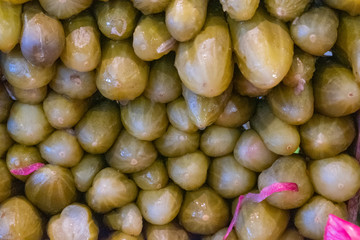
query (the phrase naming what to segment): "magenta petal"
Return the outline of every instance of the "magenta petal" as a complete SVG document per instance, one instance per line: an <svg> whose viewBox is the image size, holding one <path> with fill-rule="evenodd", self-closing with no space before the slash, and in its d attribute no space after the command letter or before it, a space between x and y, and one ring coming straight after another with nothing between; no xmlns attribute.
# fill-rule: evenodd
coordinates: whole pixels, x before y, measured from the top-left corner
<svg viewBox="0 0 360 240"><path fill-rule="evenodd" d="M26 167L14 169L10 170L11 173L15 175L22 175L24 176L29 175L40 168L44 166L44 164L42 163L37 163L30 165Z"/></svg>

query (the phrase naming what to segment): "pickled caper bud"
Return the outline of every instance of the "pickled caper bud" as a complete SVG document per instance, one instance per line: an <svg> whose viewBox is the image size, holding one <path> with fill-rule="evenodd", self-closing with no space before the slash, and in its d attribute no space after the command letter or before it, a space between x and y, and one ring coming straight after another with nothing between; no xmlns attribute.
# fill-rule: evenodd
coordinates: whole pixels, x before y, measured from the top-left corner
<svg viewBox="0 0 360 240"><path fill-rule="evenodd" d="M33 1L24 5L22 34L20 43L22 55L31 63L37 66L44 67L52 66L59 57L63 50L65 45L65 35L63 27L60 21L45 14L38 3Z"/></svg>
<svg viewBox="0 0 360 240"><path fill-rule="evenodd" d="M135 183L126 176L117 170L107 167L109 168L102 169L95 177L92 185L86 194L86 201L88 205L96 212L103 213L107 212L115 208L121 207L135 200L138 193L137 187Z"/></svg>
<svg viewBox="0 0 360 240"><path fill-rule="evenodd" d="M223 228L221 229L212 235L208 236L204 236L201 240L223 240L227 232L227 228ZM232 230L229 235L228 235L226 239L229 240L238 240L238 239L235 233L235 230Z"/></svg>
<svg viewBox="0 0 360 240"><path fill-rule="evenodd" d="M165 187L161 189L155 190L141 190L137 198L137 204L143 216L146 221L152 224L161 225L166 224L172 221L178 214L180 210L181 205L183 196L182 191L176 184L170 183Z"/></svg>
<svg viewBox="0 0 360 240"><path fill-rule="evenodd" d="M18 102L15 102L12 107L10 113L7 123L7 129L11 137L17 142L21 144L28 145L35 145L43 141L53 130L53 129L46 118L41 104L34 105L26 104Z"/></svg>
<svg viewBox="0 0 360 240"><path fill-rule="evenodd" d="M81 12L87 8L92 4L93 0L43 0L39 0L40 3L43 8L50 14L60 19L65 19L77 14Z"/></svg>
<svg viewBox="0 0 360 240"><path fill-rule="evenodd" d="M15 99L23 103L32 104L38 104L42 102L45 98L47 94L47 86L43 86L38 88L30 89L23 89L12 86L9 83L7 87L8 90L14 98Z"/></svg>
<svg viewBox="0 0 360 240"><path fill-rule="evenodd" d="M301 143L301 148L307 156L313 159L318 159L332 157L344 151L349 147L353 140L355 136L355 127L353 119L349 116L336 118L328 117L318 114L314 114L312 118L306 123L300 127Z"/></svg>
<svg viewBox="0 0 360 240"><path fill-rule="evenodd" d="M310 162L309 170L311 179L314 185L315 191L328 199L332 201L339 202L347 201L354 196L360 187L360 166L356 160L356 159L346 154L341 154L331 158L327 158L314 161Z"/></svg>
<svg viewBox="0 0 360 240"><path fill-rule="evenodd" d="M144 96L151 100L155 102L165 103L169 103L178 98L181 94L182 90L181 85L181 81L176 68L174 66L174 54L170 53L160 59L154 62L151 67L150 71L149 80L146 88L144 92Z"/></svg>
<svg viewBox="0 0 360 240"><path fill-rule="evenodd" d="M229 210L228 206L224 200L213 190L207 187L203 187L197 190L186 192L184 200L179 215L179 220L181 225L188 231L192 233L205 235L212 234L225 227L228 222L229 214Z"/></svg>
<svg viewBox="0 0 360 240"><path fill-rule="evenodd" d="M25 186L25 193L27 198L37 207L43 212L48 214L53 215L59 212L63 209L70 204L76 200L77 194L75 186L73 177L70 170L59 166L53 165L48 164L34 172L30 176L27 180Z"/></svg>
<svg viewBox="0 0 360 240"><path fill-rule="evenodd" d="M172 0L166 10L166 26L172 37L181 42L184 42L190 40L198 34L202 28L205 22L207 11L208 0L203 0L199 1L193 0Z"/></svg>
<svg viewBox="0 0 360 240"><path fill-rule="evenodd" d="M183 97L181 97L167 104L167 115L171 125L180 130L185 132L192 133L197 132L198 130L197 126L191 121L187 107L186 103Z"/></svg>
<svg viewBox="0 0 360 240"><path fill-rule="evenodd" d="M250 191L254 187L256 183L256 174L250 170L242 166L236 161L232 155L223 156L223 157L212 159L209 169L207 181L210 186L221 196L225 198L233 198L246 193Z"/></svg>
<svg viewBox="0 0 360 240"><path fill-rule="evenodd" d="M127 234L120 231L115 231L117 232L113 232L106 240L144 240L143 236L141 235L137 236L137 237L130 235Z"/></svg>
<svg viewBox="0 0 360 240"><path fill-rule="evenodd" d="M148 64L140 59L134 52L133 48L128 40L118 41L110 41L105 42L102 49L102 59L97 71L96 85L101 94L107 98L113 100L131 100L141 95L141 94L145 89L148 79L149 68Z"/></svg>
<svg viewBox="0 0 360 240"><path fill-rule="evenodd" d="M8 151L6 156L6 160L7 166L9 170L15 170L13 169L23 168L36 163L43 163L45 162L43 158L41 156L39 151L37 147L21 145L19 144L14 144ZM23 175L25 176L19 175L12 175L16 178L20 180L25 182L28 178L29 176Z"/></svg>
<svg viewBox="0 0 360 240"><path fill-rule="evenodd" d="M141 11L144 15L159 13L165 10L168 5L170 1L171 0L131 0L133 3L134 7Z"/></svg>
<svg viewBox="0 0 360 240"><path fill-rule="evenodd" d="M154 15L143 15L139 21L134 31L133 36L133 47L136 55L141 59L145 61L150 61L158 59L170 52L172 50L173 50L176 44L176 40L171 36L167 29L165 22L165 16L162 14L156 14Z"/></svg>
<svg viewBox="0 0 360 240"><path fill-rule="evenodd" d="M7 53L11 51L19 42L21 31L21 14L22 10L21 5L15 5L11 3L4 1L0 1L0 51Z"/></svg>
<svg viewBox="0 0 360 240"><path fill-rule="evenodd" d="M147 225L145 230L146 234L146 239L149 240L165 240L169 239L184 240L190 240L188 233L179 225L175 222L172 222L167 224L161 225L157 225L149 224Z"/></svg>
<svg viewBox="0 0 360 240"><path fill-rule="evenodd" d="M94 70L97 66L100 61L101 57L101 52L99 34L97 26L95 20L89 12L86 11L78 15L65 21L64 25L66 40L65 48L60 57L65 66L80 72L88 72Z"/></svg>
<svg viewBox="0 0 360 240"><path fill-rule="evenodd" d="M97 104L88 110L84 116L75 127L75 132L78 140L83 149L88 152L94 154L101 154L106 152L112 146L116 139L122 127L120 117L119 109L118 105L113 102L107 101L102 101Z"/></svg>
<svg viewBox="0 0 360 240"><path fill-rule="evenodd" d="M293 228L289 228L277 239L280 240L304 240L304 238L298 231Z"/></svg>
<svg viewBox="0 0 360 240"><path fill-rule="evenodd" d="M337 38L337 30L339 23L338 18L336 14L332 9L325 7L320 7L318 8L313 8L308 11L304 13L293 21L290 28L291 35L296 45L300 47L303 50L313 55L320 56L331 49L335 43Z"/></svg>
<svg viewBox="0 0 360 240"><path fill-rule="evenodd" d="M286 22L294 19L301 14L302 14L311 1L312 0L291 0L293 1L285 0L264 0L266 8L269 13L277 18Z"/></svg>
<svg viewBox="0 0 360 240"><path fill-rule="evenodd" d="M297 210L294 221L296 227L299 231L301 235L307 238L314 239L323 239L325 227L328 219L329 214L333 214L341 218L346 219L347 217L346 205L343 203L334 203L328 200L321 196L314 196L303 206L298 210Z"/></svg>
<svg viewBox="0 0 360 240"><path fill-rule="evenodd" d="M136 26L136 23L138 12L134 7L130 0L115 0L111 1L105 2L100 2L96 3L94 11L96 16L98 27L102 34L109 38L113 40L122 40L127 38L131 36Z"/></svg>
<svg viewBox="0 0 360 240"><path fill-rule="evenodd" d="M0 207L0 215L2 216L0 219L0 235L2 239L22 239L41 240L43 235L42 224L42 220L40 214L36 208L25 198L20 196L18 196L9 199L3 203Z"/></svg>
<svg viewBox="0 0 360 240"><path fill-rule="evenodd" d="M7 167L6 163L1 158L0 160L0 175L2 176L0 179L0 203L9 198L11 194L12 183L12 179L13 180L8 168ZM1 228L1 219L0 221L0 230ZM1 206L0 208L1 210Z"/></svg>
<svg viewBox="0 0 360 240"><path fill-rule="evenodd" d="M8 118L12 104L13 102L8 93L6 89L2 83L0 83L0 123L3 122L8 119ZM1 76L1 72L0 70L0 74Z"/></svg>
<svg viewBox="0 0 360 240"><path fill-rule="evenodd" d="M0 148L0 157L2 157L12 145L13 143L13 141L8 132L7 128L5 124L0 124L0 143L1 141Z"/></svg>
<svg viewBox="0 0 360 240"><path fill-rule="evenodd" d="M293 182L297 184L298 188L298 192L293 192L287 191L279 193L275 193L266 199L270 204L278 208L285 209L291 209L300 207L308 201L312 196L314 191L310 177L307 172L305 160L298 156L288 156L286 157L281 157L274 162L271 167L263 171L259 176L258 180L258 184L259 190L278 182Z"/></svg>
<svg viewBox="0 0 360 240"><path fill-rule="evenodd" d="M237 93L243 96L254 97L266 96L271 89L263 89L256 87L247 79L244 76L236 66L235 68L233 81L234 83L234 88Z"/></svg>
<svg viewBox="0 0 360 240"><path fill-rule="evenodd" d="M237 21L243 21L251 19L254 15L259 5L260 0L240 0L236 1L228 0L219 0L222 5L223 10L228 13L231 18Z"/></svg>
<svg viewBox="0 0 360 240"><path fill-rule="evenodd" d="M113 145L110 149L106 154L106 160L109 165L114 168L119 170L124 173L132 173L137 172L143 170L148 167L156 160L157 156L157 152L152 142L148 141L140 140L128 133L127 131L123 130Z"/></svg>
<svg viewBox="0 0 360 240"><path fill-rule="evenodd" d="M331 7L337 9L345 11L352 16L355 16L360 14L360 3L356 0L324 0L324 4L325 3Z"/></svg>
<svg viewBox="0 0 360 240"><path fill-rule="evenodd" d="M157 190L162 188L166 186L168 182L168 173L164 163L162 160L158 159L153 164L141 171L132 174L132 179L134 180L138 187L144 190Z"/></svg>

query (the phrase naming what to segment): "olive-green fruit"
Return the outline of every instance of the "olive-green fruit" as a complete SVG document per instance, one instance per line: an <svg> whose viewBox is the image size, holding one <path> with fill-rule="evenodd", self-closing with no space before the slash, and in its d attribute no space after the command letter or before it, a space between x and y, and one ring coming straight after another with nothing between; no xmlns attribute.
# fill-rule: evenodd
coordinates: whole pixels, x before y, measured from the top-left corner
<svg viewBox="0 0 360 240"><path fill-rule="evenodd" d="M148 79L149 68L148 64L136 56L130 42L128 41L110 41L105 42L102 49L102 59L97 71L96 81L96 85L101 94L107 98L113 100L131 100L141 95L141 94L145 89Z"/></svg>
<svg viewBox="0 0 360 240"><path fill-rule="evenodd" d="M274 115L269 105L266 101L262 101L257 104L256 112L250 121L252 128L259 134L267 148L271 151L277 154L282 155L290 155L299 147L300 141L300 136L296 126L290 125Z"/></svg>
<svg viewBox="0 0 360 240"><path fill-rule="evenodd" d="M86 192L91 186L94 178L99 171L103 168L104 164L104 162L102 156L100 155L85 154L82 158L78 164L71 168L71 171L74 178L75 185L78 191L82 192Z"/></svg>
<svg viewBox="0 0 360 240"><path fill-rule="evenodd" d="M89 208L85 205L77 203L73 203L62 210L61 214L56 215L51 217L48 223L47 228L47 233L50 239L57 240L98 240L99 229L98 227L92 218L92 214Z"/></svg>
<svg viewBox="0 0 360 240"><path fill-rule="evenodd" d="M68 68L63 64L59 64L55 77L50 81L49 85L55 92L66 95L73 99L85 99L96 93L95 73L94 71L88 72L79 72L75 70Z"/></svg>
<svg viewBox="0 0 360 240"><path fill-rule="evenodd" d="M263 89L269 89L277 85L285 76L291 67L293 55L293 42L285 24L279 20L272 17L268 14L260 6L255 14L250 20L242 22L238 22L228 18L231 36L233 43L233 47L236 54L238 65L242 73L248 81L250 81L255 87Z"/></svg>
<svg viewBox="0 0 360 240"><path fill-rule="evenodd" d="M244 76L236 66L235 68L233 81L234 85L234 88L237 93L243 96L254 97L266 96L271 89L263 89L256 87L247 79Z"/></svg>
<svg viewBox="0 0 360 240"><path fill-rule="evenodd" d="M12 184L12 180L13 180L8 168L7 167L6 163L1 158L0 160L0 176L1 174L0 183L0 203L9 198L11 194ZM0 221L0 229L1 229L1 219ZM0 234L1 234L1 230L0 230ZM0 208L1 210L1 206Z"/></svg>
<svg viewBox="0 0 360 240"><path fill-rule="evenodd" d="M79 163L83 155L83 150L80 145L72 129L66 130L57 130L52 133L47 139L40 143L39 148L42 157L48 162L52 164L64 167L73 167Z"/></svg>
<svg viewBox="0 0 360 240"><path fill-rule="evenodd" d="M222 228L214 234L212 235L202 237L201 240L223 240L223 239L227 232L227 228ZM235 230L232 230L229 234L226 239L229 240L238 240L238 239L235 233Z"/></svg>
<svg viewBox="0 0 360 240"><path fill-rule="evenodd" d="M32 104L38 104L42 102L45 98L47 94L47 86L31 89L23 89L11 86L9 83L7 89L11 92L11 95L17 100L23 103Z"/></svg>
<svg viewBox="0 0 360 240"><path fill-rule="evenodd" d="M359 2L356 0L324 0L324 4L325 3L331 7L337 9L345 11L352 16L355 16L360 14L360 2Z"/></svg>
<svg viewBox="0 0 360 240"><path fill-rule="evenodd" d="M237 128L248 122L255 111L256 103L255 99L240 95L235 92L233 92L224 110L215 122L215 124L224 127L233 128Z"/></svg>
<svg viewBox="0 0 360 240"><path fill-rule="evenodd" d="M242 133L235 146L234 151L234 156L237 161L243 166L253 171L257 172L261 172L271 166L274 161L278 158L278 155L270 151L266 146L258 133L254 129L249 129Z"/></svg>
<svg viewBox="0 0 360 240"><path fill-rule="evenodd" d="M297 48L295 48L291 67L287 74L282 81L283 84L290 87L296 87L297 91L299 92L303 91L303 87L305 83L309 82L312 78L315 70L316 57L301 50Z"/></svg>
<svg viewBox="0 0 360 240"><path fill-rule="evenodd" d="M229 14L230 18L235 20L236 21L243 21L251 19L254 15L259 5L260 0L240 0L236 1L230 0L219 0L222 5L223 10Z"/></svg>
<svg viewBox="0 0 360 240"><path fill-rule="evenodd" d="M179 220L181 225L188 231L192 233L205 235L212 234L225 227L229 220L229 208L226 202L213 190L207 187L203 187L197 190L186 192L184 200L179 215Z"/></svg>
<svg viewBox="0 0 360 240"><path fill-rule="evenodd" d="M171 125L180 130L184 132L193 133L197 132L198 130L197 126L191 121L187 107L186 103L183 97L181 97L167 104L167 115Z"/></svg>
<svg viewBox="0 0 360 240"><path fill-rule="evenodd" d="M162 12L166 9L170 2L170 0L131 0L133 3L134 7L141 11L144 15L146 15L158 13Z"/></svg>
<svg viewBox="0 0 360 240"><path fill-rule="evenodd" d="M166 13L166 25L169 32L177 41L184 42L190 40L196 36L201 30L205 22L207 11L208 0L203 0L199 1L193 0L172 0L164 13Z"/></svg>
<svg viewBox="0 0 360 240"><path fill-rule="evenodd" d="M40 3L43 8L51 15L56 17L60 19L66 19L81 12L86 9L92 4L93 0L43 0L39 0Z"/></svg>
<svg viewBox="0 0 360 240"><path fill-rule="evenodd" d="M306 52L316 56L320 56L331 49L334 45L336 41L337 37L337 30L339 23L337 15L332 9L325 7L320 7L318 8L312 8L308 11L304 13L293 21L290 27L291 36L293 39L296 45Z"/></svg>
<svg viewBox="0 0 360 240"><path fill-rule="evenodd" d="M22 4L26 2L30 1L32 0L1 0L4 2L8 2L15 5L20 4Z"/></svg>
<svg viewBox="0 0 360 240"><path fill-rule="evenodd" d="M21 51L24 57L32 64L42 67L48 67L53 65L60 56L65 46L65 36L63 27L60 21L52 17L45 14L42 10L38 2L33 1L24 5L23 14L22 33L20 43Z"/></svg>
<svg viewBox="0 0 360 240"><path fill-rule="evenodd" d="M94 17L88 12L84 12L74 17L64 21L64 27L66 39L66 44L64 50L62 52L60 57L65 66L80 72L88 72L94 70L97 66L101 59L100 35Z"/></svg>
<svg viewBox="0 0 360 240"><path fill-rule="evenodd" d="M1 54L1 66L5 77L12 86L23 89L32 89L42 87L48 84L54 76L56 68L56 63L48 67L42 67L36 66L28 62L24 57L21 52L19 47L15 47L9 54Z"/></svg>
<svg viewBox="0 0 360 240"><path fill-rule="evenodd" d="M15 5L11 3L4 1L0 1L0 51L7 53L11 51L19 42L21 31L21 15L22 9L21 5Z"/></svg>
<svg viewBox="0 0 360 240"><path fill-rule="evenodd" d="M168 175L167 170L163 161L159 159L153 163L153 164L141 171L132 174L132 179L134 180L138 187L144 190L157 190L162 188L166 186L168 182Z"/></svg>
<svg viewBox="0 0 360 240"><path fill-rule="evenodd" d="M188 233L179 225L175 222L172 222L167 224L161 225L155 225L149 224L147 225L145 230L146 234L146 239L149 240L165 240L169 239L178 240L190 240Z"/></svg>
<svg viewBox="0 0 360 240"><path fill-rule="evenodd" d="M8 93L5 87L1 82L0 85L0 123L6 121L9 115L11 107L13 102ZM1 72L0 70L0 74L1 76Z"/></svg>
<svg viewBox="0 0 360 240"><path fill-rule="evenodd" d="M12 107L10 113L7 123L7 129L11 137L17 142L21 144L28 145L35 145L45 140L48 135L53 131L53 129L46 118L41 104L33 105L15 102Z"/></svg>
<svg viewBox="0 0 360 240"><path fill-rule="evenodd" d="M43 102L43 106L44 112L51 126L58 129L63 129L70 128L76 125L80 120L85 113L88 108L88 101L79 99L72 99L64 95L61 95L57 93L52 91L47 96Z"/></svg>
<svg viewBox="0 0 360 240"><path fill-rule="evenodd" d="M344 151L349 147L353 140L355 136L355 129L354 122L351 116L342 117L336 118L328 117L318 114L314 114L312 118L306 123L300 127L301 144L301 148L307 156L313 159L318 159L332 157Z"/></svg>
<svg viewBox="0 0 360 240"><path fill-rule="evenodd" d="M280 209L270 205L267 201L263 201L259 203L247 201L242 204L238 218L235 225L235 230L237 235L239 239L266 240L278 239L282 234L285 230L290 218L288 211Z"/></svg>
<svg viewBox="0 0 360 240"><path fill-rule="evenodd" d="M311 2L311 0L290 0L292 1L286 0L265 0L265 5L268 12L275 17L286 22L294 20L297 17L302 14L307 7Z"/></svg>
<svg viewBox="0 0 360 240"><path fill-rule="evenodd" d="M315 191L330 200L336 202L341 202L346 201L353 197L360 188L360 166L356 159L346 154L341 154L334 157L322 159L310 162L309 169L311 180L314 185Z"/></svg>
<svg viewBox="0 0 360 240"><path fill-rule="evenodd" d="M197 132L193 133L189 133L181 131L170 125L167 131L159 138L155 141L155 145L160 154L166 157L178 157L190 153L194 152L198 149L200 142L200 134Z"/></svg>
<svg viewBox="0 0 360 240"><path fill-rule="evenodd" d="M125 129L132 135L141 140L151 141L156 139L163 135L167 128L168 124L168 120L166 110L166 106L163 104L154 102L150 100L143 96L141 96L125 105L121 106L121 120L123 124Z"/></svg>
<svg viewBox="0 0 360 240"><path fill-rule="evenodd" d="M109 213L104 216L104 223L109 227L114 230L118 230L130 235L137 236L141 234L143 226L143 219L140 211L138 207L135 203L130 203L128 204L123 206L123 207L116 209Z"/></svg>
<svg viewBox="0 0 360 240"><path fill-rule="evenodd" d="M102 169L95 177L92 185L86 194L86 202L95 212L102 213L108 212L115 208L121 207L135 200L138 193L136 184L125 175L119 171L109 167L108 168Z"/></svg>
<svg viewBox="0 0 360 240"><path fill-rule="evenodd" d="M231 96L232 89L232 85L224 92L220 95L215 97L211 97L211 98L198 95L193 92L187 88L183 84L183 96L185 100L187 106L188 112L190 119L196 126L198 128L202 130L214 123L224 110Z"/></svg>
<svg viewBox="0 0 360 240"><path fill-rule="evenodd" d="M296 227L301 235L307 238L314 239L323 239L325 227L328 219L329 213L346 220L347 216L346 205L343 203L334 203L328 200L321 196L315 196L306 203L306 204L299 209L296 213L294 221Z"/></svg>
<svg viewBox="0 0 360 240"><path fill-rule="evenodd" d="M244 194L248 192L255 186L257 177L255 173L239 164L232 155L227 155L222 157L216 158L212 160L209 168L207 182L219 195L225 198L234 198L240 195Z"/></svg>
<svg viewBox="0 0 360 240"><path fill-rule="evenodd" d="M43 212L50 215L53 215L60 212L63 209L70 204L76 200L77 194L75 186L73 177L71 173L68 169L55 165L48 164L34 172L30 176L27 180L25 186L25 193L27 198L38 208Z"/></svg>
<svg viewBox="0 0 360 240"><path fill-rule="evenodd" d="M240 129L234 128L229 128L213 125L205 129L201 136L200 144L200 148L207 156L212 157L218 157L226 155L233 152L236 143L241 133Z"/></svg>
<svg viewBox="0 0 360 240"><path fill-rule="evenodd" d="M267 100L271 108L274 115L285 122L292 125L300 125L306 123L312 116L314 112L314 98L316 94L313 92L313 88L311 83L304 83L302 91L298 92L296 88L290 87L281 83L275 87L271 90L267 96ZM359 106L360 109L360 103Z"/></svg>
<svg viewBox="0 0 360 240"><path fill-rule="evenodd" d="M116 103L108 101L100 102L88 110L84 116L76 126L75 131L77 138L82 148L86 151L93 154L98 154L105 153L112 146L116 139L122 127L120 117L119 107Z"/></svg>
<svg viewBox="0 0 360 240"><path fill-rule="evenodd" d="M177 51L175 62L175 66L184 85L193 92L204 97L215 97L221 95L229 86L232 79L234 66L232 58L231 39L227 24L222 14L224 13L212 12L210 9L204 26L200 33L193 39L179 44Z"/></svg>
<svg viewBox="0 0 360 240"><path fill-rule="evenodd" d="M137 200L137 204L143 216L146 221L152 224L161 225L169 223L178 215L182 202L183 198L183 194L181 189L177 185L170 183L165 187L161 189L157 190L140 190Z"/></svg>
<svg viewBox="0 0 360 240"><path fill-rule="evenodd" d="M300 234L296 229L292 228L288 228L278 239L279 240L304 240L304 237L301 235Z"/></svg>
<svg viewBox="0 0 360 240"><path fill-rule="evenodd" d="M165 16L162 14L157 14L153 15L143 15L137 24L133 34L133 46L135 54L141 59L145 61L150 61L158 59L170 52L176 45L176 41L170 34L167 29L165 22Z"/></svg>
<svg viewBox="0 0 360 240"><path fill-rule="evenodd" d="M148 167L156 160L157 156L157 152L152 142L148 141L140 140L131 135L127 131L123 130L113 145L110 149L106 154L106 160L109 165L114 168L119 170L124 173L132 173L137 172L143 170Z"/></svg>
<svg viewBox="0 0 360 240"><path fill-rule="evenodd" d="M346 116L355 112L360 108L360 85L356 81L354 76L351 70L339 64L330 62L321 67L318 67L313 80L315 103L315 109L320 113L327 116L334 117Z"/></svg>
<svg viewBox="0 0 360 240"><path fill-rule="evenodd" d="M108 240L144 240L144 238L140 235L136 237L131 235L129 235L120 231L115 231L117 232L113 232L107 239Z"/></svg>
<svg viewBox="0 0 360 240"><path fill-rule="evenodd" d="M18 239L41 240L43 233L42 226L42 220L40 214L36 208L25 198L21 196L17 196L11 198L1 204L0 209L0 216L2 216L0 219L0 235L2 239Z"/></svg>
<svg viewBox="0 0 360 240"><path fill-rule="evenodd" d="M155 102L166 103L172 102L180 96L182 92L181 81L176 68L174 66L174 60L175 54L169 53L158 60L153 62L150 71L149 79L148 83L144 92L144 96L151 100Z"/></svg>
<svg viewBox="0 0 360 240"><path fill-rule="evenodd" d="M10 136L8 132L6 124L0 124L0 143L1 141L0 148L0 157L4 156L8 149L12 146L14 142Z"/></svg>
<svg viewBox="0 0 360 240"><path fill-rule="evenodd" d="M207 173L210 162L209 158L205 154L200 151L195 151L197 152L187 154L180 157L174 158L168 158L167 163L167 168L170 179L171 179L184 190L189 191L197 189L201 187L206 181L207 177Z"/></svg>
<svg viewBox="0 0 360 240"><path fill-rule="evenodd" d="M342 57L347 60L350 64L357 82L360 83L360 59L359 55L360 51L360 42L356 39L359 39L360 35L360 24L359 26L360 20L360 16L352 17L347 14L343 13L340 14L337 40L335 47L335 51L338 56Z"/></svg>
<svg viewBox="0 0 360 240"><path fill-rule="evenodd" d="M130 0L112 0L114 1L102 2L97 2L94 6L94 10L97 21L98 27L102 34L109 38L113 40L122 40L131 37L136 26L138 11L134 7Z"/></svg>
<svg viewBox="0 0 360 240"><path fill-rule="evenodd" d="M6 155L6 163L9 170L12 170L20 168L24 168L36 163L42 163L46 162L44 160L41 156L39 151L37 147L21 145L19 144L14 144L8 151ZM15 175L13 174L14 177L24 182L28 179L29 175Z"/></svg>
<svg viewBox="0 0 360 240"><path fill-rule="evenodd" d="M310 177L308 173L305 160L299 156L284 156L286 157L281 157L274 162L271 167L265 170L259 175L258 182L258 186L259 190L278 182L292 182L297 184L298 188L297 192L286 191L278 193L274 193L266 199L268 203L278 208L283 209L291 209L300 207L308 201L313 195L314 191Z"/></svg>

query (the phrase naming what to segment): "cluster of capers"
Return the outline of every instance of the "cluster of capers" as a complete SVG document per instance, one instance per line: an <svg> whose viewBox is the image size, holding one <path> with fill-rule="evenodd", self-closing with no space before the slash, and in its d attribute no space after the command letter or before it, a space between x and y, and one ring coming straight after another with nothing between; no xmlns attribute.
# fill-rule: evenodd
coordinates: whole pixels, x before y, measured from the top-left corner
<svg viewBox="0 0 360 240"><path fill-rule="evenodd" d="M347 220L348 214L346 203L360 190L360 166L347 150L357 135L353 114L360 109L360 2L356 0L131 0L0 0L0 166L0 239L13 240L94 240L98 239L121 240L181 240L194 239L221 240L224 236L239 196L251 192L257 192L277 182L297 183L298 191L276 193L261 203L247 201L242 205L234 230L229 234L228 240L274 240L321 239L329 213ZM15 171L42 162L43 167L28 175L15 175Z"/></svg>

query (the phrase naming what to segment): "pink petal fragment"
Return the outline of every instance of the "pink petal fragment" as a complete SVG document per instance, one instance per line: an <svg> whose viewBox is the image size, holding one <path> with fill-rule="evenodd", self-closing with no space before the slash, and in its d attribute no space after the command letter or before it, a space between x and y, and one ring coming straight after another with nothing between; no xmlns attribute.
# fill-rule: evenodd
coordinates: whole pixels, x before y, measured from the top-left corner
<svg viewBox="0 0 360 240"><path fill-rule="evenodd" d="M10 170L11 173L15 175L22 175L24 176L29 175L34 172L40 168L44 166L44 164L42 163L35 163L26 167L14 169Z"/></svg>
<svg viewBox="0 0 360 240"><path fill-rule="evenodd" d="M360 227L356 225L346 221L334 215L330 214L328 218L327 224L325 228L324 240L359 240L360 238Z"/></svg>
<svg viewBox="0 0 360 240"><path fill-rule="evenodd" d="M239 196L239 199L234 215L225 235L222 240L226 240L229 235L231 232L238 218L241 206L243 202L248 200L249 201L257 202L258 203L264 200L268 197L274 193L286 191L293 191L297 192L298 191L298 187L296 183L287 182L284 182L280 183L275 183L262 189L262 191L261 192L257 194L253 193L247 193L249 194Z"/></svg>

